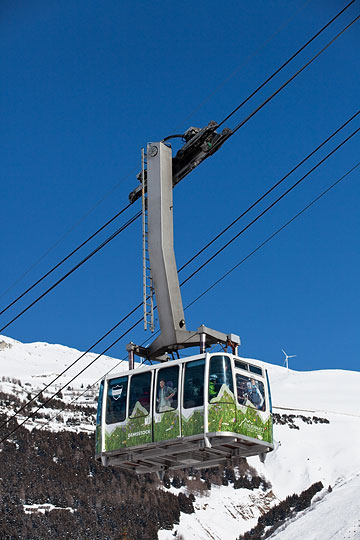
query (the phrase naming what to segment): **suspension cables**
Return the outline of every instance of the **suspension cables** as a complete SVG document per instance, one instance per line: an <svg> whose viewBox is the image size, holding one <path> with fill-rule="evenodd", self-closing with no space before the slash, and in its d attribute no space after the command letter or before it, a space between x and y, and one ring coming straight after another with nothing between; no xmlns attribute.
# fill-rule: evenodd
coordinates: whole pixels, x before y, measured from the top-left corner
<svg viewBox="0 0 360 540"><path fill-rule="evenodd" d="M307 62L300 68L284 83L263 102L243 120L234 127L231 131L225 138L225 140L229 139L232 136L242 127L258 112L278 94L311 64L326 50L344 33L354 24L360 19L360 14L348 24L317 53Z"/></svg>
<svg viewBox="0 0 360 540"><path fill-rule="evenodd" d="M219 278L184 308L186 310L199 300L222 281L235 270L268 243L276 236L293 222L329 192L337 185L360 166L360 161L334 182L326 189L306 206L289 220L268 237L260 244Z"/></svg>
<svg viewBox="0 0 360 540"><path fill-rule="evenodd" d="M4 308L0 312L0 316L4 313L11 307L15 304L52 273L83 247L96 236L115 220L131 206L130 202L127 206L126 206L116 214L101 227L91 235L84 241L59 262L54 266L39 279L28 288L10 303Z"/></svg>
<svg viewBox="0 0 360 540"><path fill-rule="evenodd" d="M142 304L139 304L118 322L108 331L75 360L50 382L45 386L31 399L27 401L25 405L21 407L5 422L0 425L0 429L5 426L7 422L16 416L21 412L29 405L33 402L46 390L53 384L70 369L89 353L91 350L101 342L111 333L116 329L136 311ZM103 352L100 356L104 354Z"/></svg>
<svg viewBox="0 0 360 540"><path fill-rule="evenodd" d="M214 254L210 257L180 284L183 285L193 277L249 228L307 177L358 132L360 128L358 128L335 148L330 152L301 178L296 182L239 232L234 236ZM230 224L217 235L192 257L181 267L180 271L183 269L226 231L238 221L280 184L293 172L323 146L341 130L360 114L360 109L337 129L300 162L288 173L277 182L261 197L251 205ZM92 349L101 342L111 333L116 329L141 307L142 303L139 303L125 316L100 338L85 352L42 389L44 391L63 375L74 365L79 361ZM22 411L42 393L40 392L35 396L22 407L15 412L14 417ZM142 318L137 321L136 325L141 323ZM124 335L125 335L131 330L129 329Z"/></svg>
<svg viewBox="0 0 360 540"><path fill-rule="evenodd" d="M127 357L120 360L116 365L111 368L106 372L99 378L90 385L82 392L71 400L68 404L65 404L57 414L52 417L48 419L46 423L41 425L40 430L45 428L51 421L56 420L61 413L68 407L69 407L77 401L82 397L92 388L98 384L104 377L117 368L125 361L126 361ZM144 358L140 363L140 364L136 369L142 366L146 361Z"/></svg>
<svg viewBox="0 0 360 540"><path fill-rule="evenodd" d="M360 18L360 14L333 38L326 45L282 85L251 113L234 128L224 139L227 140L246 123L297 76L304 70L338 38ZM220 126L234 114L290 62L327 28L356 1L352 0L347 5L283 64L223 120L219 125ZM128 205L112 218L92 235L50 270L36 282L9 304L0 312L0 316L41 282L100 232L118 217L121 213L127 209L130 205ZM60 283L94 254L104 246L102 245L59 280L43 294L22 311L7 324L0 329L0 333L5 329ZM106 241L104 245L113 239L120 231ZM195 258L208 246L205 246L201 251L193 257ZM227 230L226 228L220 235ZM256 205L261 199L254 204ZM180 270L185 267L184 265ZM138 214L136 218L141 214ZM186 265L190 263L190 260Z"/></svg>
<svg viewBox="0 0 360 540"><path fill-rule="evenodd" d="M330 157L347 142L360 131L360 127L355 130L345 139L336 147L331 151L314 166L304 175L274 201L259 214L248 224L235 235L225 244L219 249L201 265L180 284L181 286L186 283L223 251L241 235L247 230L277 204L288 194L303 181L315 170Z"/></svg>
<svg viewBox="0 0 360 540"><path fill-rule="evenodd" d="M219 125L219 127L222 125L238 111L242 107L253 97L285 67L294 59L309 45L327 28L339 17L356 1L352 0L334 17L315 34L299 49L287 60L276 70L259 86L244 100L229 114L223 119Z"/></svg>
<svg viewBox="0 0 360 540"><path fill-rule="evenodd" d="M30 414L11 431L4 437L0 440L0 444L6 440L10 436L14 433L24 424L36 414L40 410L43 408L51 401L67 386L77 378L87 369L93 364L111 348L117 343L129 332L139 324L142 319L137 322L130 328L113 342L104 350L98 355L88 364L56 392L47 399L34 411ZM14 414L11 418L4 423L1 427L6 424L9 420L13 419L18 414Z"/></svg>
<svg viewBox="0 0 360 540"><path fill-rule="evenodd" d="M311 0L306 0L303 5L299 7L291 17L282 25L264 42L252 53L249 54L241 64L237 66L234 70L217 85L214 90L209 93L196 108L192 110L188 116L184 120L184 122L188 121L192 116L202 108L204 104L208 102L214 95L218 93L220 89L240 71L243 69L248 62L259 54L280 32L292 22L292 21L307 5Z"/></svg>
<svg viewBox="0 0 360 540"><path fill-rule="evenodd" d="M92 257L116 237L122 232L137 219L141 216L141 211L140 211L119 228L89 254L84 258L63 276L43 293L38 297L24 309L19 313L5 325L0 329L0 333L9 326L20 317L45 296L74 272L79 268L88 260Z"/></svg>
<svg viewBox="0 0 360 540"><path fill-rule="evenodd" d="M360 114L360 109L330 135L311 152L278 181L236 218L219 233L214 237L204 246L188 260L185 264L180 267L179 272L185 268L209 247L218 239L256 206L275 189L283 182L294 172L328 142L354 119Z"/></svg>
<svg viewBox="0 0 360 540"><path fill-rule="evenodd" d="M263 211L245 227L182 282L181 286L188 281L242 234L289 193L326 160L357 133L360 129L358 128L299 180L294 184ZM237 131L283 89L296 77L303 71L317 58L339 37L356 22L360 19L360 15L355 18L346 26L315 55L249 115L236 126L226 138L230 137ZM0 333L16 320L41 299L114 238L140 216L141 212L137 213L125 224L116 231L99 246L27 307L7 324L0 329ZM349 4L294 55L252 94L223 120L220 125L221 125L237 111L245 103L270 80L298 54L355 1L353 0ZM316 149L287 175L271 188L246 211L222 232L181 268L182 269L201 253L236 222L267 195L299 166L332 137L330 137ZM67 385L75 379L101 356L141 322L141 318L99 355L87 366L70 380ZM29 290L24 292L21 296L4 309L2 313L7 310L38 283L58 267L74 253L72 253L62 261L33 286ZM98 343L140 307L141 303L134 309L97 342ZM360 113L357 113L332 135L333 136L348 123ZM108 222L85 242L86 243L110 223ZM29 418L31 418L42 407L39 407ZM52 398L50 398L41 406L45 406ZM55 393L54 398L64 387ZM15 431L13 430L6 438L1 440L0 443ZM110 222L117 218L114 217ZM74 252L81 248L79 247ZM19 425L22 425L26 420Z"/></svg>

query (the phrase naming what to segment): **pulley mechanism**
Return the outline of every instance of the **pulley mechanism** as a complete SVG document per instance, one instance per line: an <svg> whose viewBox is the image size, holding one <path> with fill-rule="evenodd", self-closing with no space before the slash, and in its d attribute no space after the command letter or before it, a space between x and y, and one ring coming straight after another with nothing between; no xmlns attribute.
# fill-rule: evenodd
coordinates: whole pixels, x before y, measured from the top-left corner
<svg viewBox="0 0 360 540"><path fill-rule="evenodd" d="M172 160L172 181L173 187L200 164L204 160L215 153L231 135L232 131L228 128L224 128L220 134L215 131L218 125L215 121L210 121L208 125L203 128L191 127L182 136L185 143ZM142 186L139 186L129 194L129 199L132 204L142 196ZM137 176L138 180L142 183L142 171ZM169 140L172 136L165 138L162 142ZM146 182L147 172L145 169L145 184Z"/></svg>

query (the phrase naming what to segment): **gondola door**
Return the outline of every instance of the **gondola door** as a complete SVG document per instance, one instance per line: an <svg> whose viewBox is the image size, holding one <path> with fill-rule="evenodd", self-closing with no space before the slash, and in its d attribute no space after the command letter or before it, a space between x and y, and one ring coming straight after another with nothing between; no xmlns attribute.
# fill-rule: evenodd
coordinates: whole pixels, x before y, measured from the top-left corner
<svg viewBox="0 0 360 540"><path fill-rule="evenodd" d="M181 386L180 365L163 367L156 372L154 391L154 419L153 426L155 442L170 440L177 438L181 435L180 410L180 390Z"/></svg>
<svg viewBox="0 0 360 540"><path fill-rule="evenodd" d="M153 442L152 423L153 413L151 399L151 390L152 386L153 372L147 371L130 375L129 399L127 425L126 427L127 435L127 446L137 446Z"/></svg>
<svg viewBox="0 0 360 540"><path fill-rule="evenodd" d="M181 418L182 434L183 437L190 437L204 434L204 386L205 364L205 357L201 359L185 362L184 366L183 385L183 397Z"/></svg>
<svg viewBox="0 0 360 540"><path fill-rule="evenodd" d="M230 357L227 355L214 355L210 357L208 387L208 433L214 433L227 432L236 433L236 410L232 369Z"/></svg>

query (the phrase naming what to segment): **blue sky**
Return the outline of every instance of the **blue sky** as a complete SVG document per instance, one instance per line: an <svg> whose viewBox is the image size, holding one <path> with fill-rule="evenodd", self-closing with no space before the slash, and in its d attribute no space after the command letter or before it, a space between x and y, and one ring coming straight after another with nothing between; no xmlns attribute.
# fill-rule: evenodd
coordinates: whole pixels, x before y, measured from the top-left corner
<svg viewBox="0 0 360 540"><path fill-rule="evenodd" d="M289 0L162 2L77 0L70 3L48 0L28 2L4 0L0 6L2 91L1 96L1 232L0 302L3 307L126 204L129 192L136 187L142 145L185 130L192 125L202 127L212 120L219 122L282 63L347 4L341 1L310 0L302 3ZM200 324L242 336L241 354L278 364L284 360L281 348L296 356L290 364L298 370L337 368L359 370L359 168L186 312L187 327L195 330ZM359 45L360 25L358 21L310 66L231 138L220 151L180 183L174 191L176 256L178 267L357 111L359 104ZM58 343L85 350L142 299L141 225L138 221L4 332L19 340ZM182 288L185 306L350 168L359 160L359 133L270 212ZM332 26L226 124L232 128L261 103L360 12L357 1ZM297 171L268 199L270 203L360 125L359 117L323 149ZM111 228L53 276L59 277L140 208L139 202ZM3 325L54 281L50 279L1 317ZM122 358L127 341L141 342L148 337L139 327L108 353ZM197 262L203 261L258 213L254 210ZM99 352L141 315L141 311L103 344L94 349Z"/></svg>

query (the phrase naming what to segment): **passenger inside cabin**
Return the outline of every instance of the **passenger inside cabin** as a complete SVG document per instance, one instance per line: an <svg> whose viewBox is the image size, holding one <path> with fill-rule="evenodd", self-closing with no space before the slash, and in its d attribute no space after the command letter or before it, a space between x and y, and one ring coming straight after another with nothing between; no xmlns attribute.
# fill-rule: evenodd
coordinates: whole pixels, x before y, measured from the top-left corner
<svg viewBox="0 0 360 540"><path fill-rule="evenodd" d="M254 380L256 379L251 378L249 383L248 381L247 386L247 390L248 398L255 407L259 410L261 410L263 406L264 402L264 398L261 393L259 389L257 381Z"/></svg>
<svg viewBox="0 0 360 540"><path fill-rule="evenodd" d="M176 393L177 389L172 387L174 386L171 380L166 383L164 379L160 379L159 384L158 396L157 401L157 406L158 412L163 412L175 408L171 405L173 404L173 399Z"/></svg>
<svg viewBox="0 0 360 540"><path fill-rule="evenodd" d="M237 390L238 400L239 404L244 405L245 405L247 397L247 384L245 380L239 376L237 376Z"/></svg>
<svg viewBox="0 0 360 540"><path fill-rule="evenodd" d="M209 381L209 401L212 401L216 398L222 399L224 393L229 391L233 394L233 380L230 359L226 356L218 355L211 358L210 364Z"/></svg>

